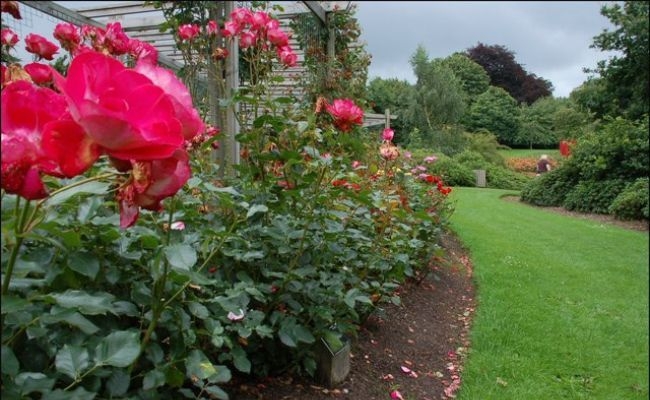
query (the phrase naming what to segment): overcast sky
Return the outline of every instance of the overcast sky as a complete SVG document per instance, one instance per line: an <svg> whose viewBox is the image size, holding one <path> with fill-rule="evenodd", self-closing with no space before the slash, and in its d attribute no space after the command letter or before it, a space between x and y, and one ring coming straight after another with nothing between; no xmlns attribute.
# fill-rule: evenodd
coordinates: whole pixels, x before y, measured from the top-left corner
<svg viewBox="0 0 650 400"><path fill-rule="evenodd" d="M366 45L366 50L372 57L369 73L369 80L375 77L404 79L414 84L415 79L409 60L419 44L423 45L431 59L444 58L458 51L462 52L481 43L488 45L501 45L514 53L516 61L527 71L552 82L555 97L567 97L572 90L584 82L589 76L582 71L584 67L595 67L597 62L607 58L609 54L590 48L594 37L605 29L614 30L608 19L600 14L600 7L611 2L593 1L526 2L522 1L477 2L467 1L358 1L356 16L362 29L361 39Z"/></svg>

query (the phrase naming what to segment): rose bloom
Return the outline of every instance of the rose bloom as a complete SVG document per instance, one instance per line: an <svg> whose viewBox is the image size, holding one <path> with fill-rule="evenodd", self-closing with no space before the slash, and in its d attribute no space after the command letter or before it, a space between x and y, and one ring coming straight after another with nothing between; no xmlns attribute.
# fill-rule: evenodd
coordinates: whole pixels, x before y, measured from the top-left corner
<svg viewBox="0 0 650 400"><path fill-rule="evenodd" d="M19 41L19 37L18 36L15 32L8 28L2 28L0 31L0 40L2 45L5 46L12 47Z"/></svg>
<svg viewBox="0 0 650 400"><path fill-rule="evenodd" d="M239 46L243 49L245 49L251 47L255 45L257 39L257 35L253 32L249 31L243 31L245 32L241 32L239 39Z"/></svg>
<svg viewBox="0 0 650 400"><path fill-rule="evenodd" d="M335 99L332 105L327 105L326 108L328 112L334 119L334 125L343 132L349 132L352 128L353 125L362 125L363 119L363 110L356 105L351 99Z"/></svg>
<svg viewBox="0 0 650 400"><path fill-rule="evenodd" d="M297 63L297 56L289 46L278 48L277 52L281 62L288 67L294 67Z"/></svg>
<svg viewBox="0 0 650 400"><path fill-rule="evenodd" d="M54 54L58 51L59 47L52 43L42 36L36 34L30 33L25 37L26 47L27 51L47 60L53 60Z"/></svg>
<svg viewBox="0 0 650 400"><path fill-rule="evenodd" d="M392 129L388 128L387 128L383 130L382 135L382 139L385 141L392 141L394 136L394 132Z"/></svg>
<svg viewBox="0 0 650 400"><path fill-rule="evenodd" d="M182 40L190 41L191 40L198 36L200 32L200 29L198 25L192 24L186 24L179 26L178 31L179 38Z"/></svg>
<svg viewBox="0 0 650 400"><path fill-rule="evenodd" d="M20 16L19 6L17 1L6 1L4 0L0 2L1 6L1 12L5 12L10 14L11 15L16 19L22 19L21 14Z"/></svg>
<svg viewBox="0 0 650 400"><path fill-rule="evenodd" d="M78 28L74 25L70 23L58 23L55 28L53 35L61 44L63 48L72 53L75 53L77 48L81 43L81 36Z"/></svg>
<svg viewBox="0 0 650 400"><path fill-rule="evenodd" d="M49 83L53 81L52 67L48 65L39 63L31 63L24 66L24 70L28 73L34 83L41 85Z"/></svg>
<svg viewBox="0 0 650 400"><path fill-rule="evenodd" d="M399 152L398 148L390 143L386 142L387 143L383 143L380 147L380 154L384 159L389 160L394 160L398 158L399 154Z"/></svg>
<svg viewBox="0 0 650 400"><path fill-rule="evenodd" d="M432 156L428 156L424 158L424 162L428 163L432 163L436 161L437 159L437 157L433 155Z"/></svg>
<svg viewBox="0 0 650 400"><path fill-rule="evenodd" d="M9 193L17 194L28 199L38 199L46 197L47 193L41 179L41 173L61 177L71 178L84 172L96 161L100 154L100 149L88 139L83 130L67 114L67 106L63 96L48 88L38 87L25 80L18 80L7 85L1 92L1 152L2 188Z"/></svg>
<svg viewBox="0 0 650 400"><path fill-rule="evenodd" d="M100 145L108 155L125 160L150 160L170 157L184 142L183 126L175 108L175 100L166 90L173 90L178 87L170 84L166 89L155 83L147 76L135 70L126 68L121 62L107 55L91 51L79 55L72 60L66 78L55 72L54 77L56 86L66 98L72 118L84 128L93 141ZM184 112L182 104L178 104L179 111Z"/></svg>
<svg viewBox="0 0 650 400"><path fill-rule="evenodd" d="M218 24L213 20L209 20L206 27L206 31L208 35L217 35L218 31Z"/></svg>
<svg viewBox="0 0 650 400"><path fill-rule="evenodd" d="M191 174L188 154L183 150L177 149L172 156L164 159L149 161L130 161L133 167L131 177L126 183L118 189L117 198L120 210L120 226L125 229L131 226L138 220L140 208L156 211L162 210L161 201L166 198L172 196L185 185Z"/></svg>
<svg viewBox="0 0 650 400"><path fill-rule="evenodd" d="M158 51L154 46L147 42L136 39L131 39L129 43L129 54L133 56L139 63L148 63L153 65L157 64L158 58Z"/></svg>

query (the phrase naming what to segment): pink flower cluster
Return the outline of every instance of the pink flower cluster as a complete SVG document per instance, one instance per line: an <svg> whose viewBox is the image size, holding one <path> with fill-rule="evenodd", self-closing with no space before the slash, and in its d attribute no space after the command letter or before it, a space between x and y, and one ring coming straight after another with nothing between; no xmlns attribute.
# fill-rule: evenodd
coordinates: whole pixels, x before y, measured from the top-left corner
<svg viewBox="0 0 650 400"><path fill-rule="evenodd" d="M205 126L193 104L189 91L173 73L152 63L150 57L140 59L134 68L128 68L118 60L96 49L83 49L79 43L65 77L50 67L44 65L52 81L50 87L38 86L41 82L26 75L23 79L4 81L1 96L1 187L9 193L17 194L27 199L41 199L49 196L41 175L69 178L85 173L103 155L107 155L119 172L129 172L127 179L120 184L117 193L121 217L120 225L125 228L135 224L141 208L159 211L164 198L174 195L190 177L189 157L184 147L186 142L205 132ZM103 32L102 49L114 54L128 48L130 41L121 39L116 25L105 30L88 29L84 32ZM71 34L60 40L73 40L73 31L66 31ZM33 69L41 69L31 63Z"/></svg>
<svg viewBox="0 0 650 400"><path fill-rule="evenodd" d="M259 47L263 49L275 49L277 56L284 65L290 67L296 65L297 61L297 57L289 45L289 35L280 28L280 24L278 20L271 17L268 13L261 11L252 12L251 10L244 8L237 8L230 15L230 19L224 23L224 27L221 32L224 37L238 37L239 41L239 45L243 50L252 47Z"/></svg>

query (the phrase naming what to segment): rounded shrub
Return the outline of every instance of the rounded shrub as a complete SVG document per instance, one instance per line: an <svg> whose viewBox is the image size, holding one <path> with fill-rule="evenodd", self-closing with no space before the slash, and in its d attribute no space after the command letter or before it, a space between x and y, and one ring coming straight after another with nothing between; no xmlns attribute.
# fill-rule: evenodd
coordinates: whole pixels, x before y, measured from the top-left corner
<svg viewBox="0 0 650 400"><path fill-rule="evenodd" d="M580 181L566 196L563 205L566 209L575 211L605 214L609 213L609 209L615 198L622 192L626 185L625 181L621 179L614 179L603 181Z"/></svg>
<svg viewBox="0 0 650 400"><path fill-rule="evenodd" d="M649 183L648 177L636 179L633 183L628 185L614 200L609 207L609 212L617 218L622 220L639 219L649 219L649 200L650 196Z"/></svg>
<svg viewBox="0 0 650 400"><path fill-rule="evenodd" d="M521 190L531 179L523 174L512 171L507 168L491 165L487 169L486 174L487 182L487 186L493 188L515 190Z"/></svg>
<svg viewBox="0 0 650 400"><path fill-rule="evenodd" d="M433 165L431 169L433 173L440 176L448 186L459 186L472 187L476 186L476 179L472 169L460 163L456 160L442 155Z"/></svg>
<svg viewBox="0 0 650 400"><path fill-rule="evenodd" d="M562 168L555 169L545 174L540 175L527 183L522 189L521 196L521 200L527 203L539 206L561 206L566 196L578 182L578 176L575 171L570 162L566 162Z"/></svg>

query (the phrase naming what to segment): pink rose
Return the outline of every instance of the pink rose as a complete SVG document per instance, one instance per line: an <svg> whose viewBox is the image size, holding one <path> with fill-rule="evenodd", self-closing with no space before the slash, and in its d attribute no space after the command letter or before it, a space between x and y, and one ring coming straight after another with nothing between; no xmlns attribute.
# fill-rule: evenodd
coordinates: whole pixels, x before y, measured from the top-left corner
<svg viewBox="0 0 650 400"><path fill-rule="evenodd" d="M178 35L181 40L186 41L190 41L200 34L200 29L198 25L194 24L185 24L178 27Z"/></svg>
<svg viewBox="0 0 650 400"><path fill-rule="evenodd" d="M107 55L90 51L79 55L72 60L66 78L57 73L54 74L55 84L66 98L72 118L84 128L90 137L103 148L108 155L122 159L152 160L170 157L183 143L183 126L177 117L173 98L146 76L141 73L127 68L119 61Z"/></svg>
<svg viewBox="0 0 650 400"><path fill-rule="evenodd" d="M48 65L39 63L31 63L25 65L24 69L30 76L33 82L39 85L41 85L49 83L53 81L52 67Z"/></svg>
<svg viewBox="0 0 650 400"><path fill-rule="evenodd" d="M36 86L27 81L19 80L8 85L1 91L2 173L2 186L7 192L17 194L28 199L46 198L47 193L40 177L41 173L70 178L82 173L90 167L100 155L100 149L89 140L82 128L69 118L64 97L50 89Z"/></svg>
<svg viewBox="0 0 650 400"><path fill-rule="evenodd" d="M0 41L3 46L12 47L19 41L19 37L18 36L15 32L8 28L2 28L0 31Z"/></svg>
<svg viewBox="0 0 650 400"><path fill-rule="evenodd" d="M154 65L156 65L158 61L158 51L154 46L147 42L141 41L137 39L131 39L129 43L129 52L138 62L147 63Z"/></svg>
<svg viewBox="0 0 650 400"><path fill-rule="evenodd" d="M140 62L135 66L135 71L149 78L155 85L163 90L169 96L175 112L175 116L182 125L182 133L184 140L191 140L195 135L205 132L205 126L198 112L194 107L192 98L188 89L172 71L147 62L142 63Z"/></svg>
<svg viewBox="0 0 650 400"><path fill-rule="evenodd" d="M273 44L278 47L288 46L288 42L289 38L287 34L282 30L278 28L273 29L269 29L267 32L267 39Z"/></svg>
<svg viewBox="0 0 650 400"><path fill-rule="evenodd" d="M25 37L26 47L27 51L47 60L53 60L54 54L58 51L59 47L55 45L42 36L36 34L30 33Z"/></svg>
<svg viewBox="0 0 650 400"><path fill-rule="evenodd" d="M218 32L218 24L213 20L209 20L207 24L207 26L206 30L208 35L212 36L216 36Z"/></svg>
<svg viewBox="0 0 650 400"><path fill-rule="evenodd" d="M125 228L132 226L138 219L140 207L149 210L158 211L162 209L161 201L166 198L172 196L185 185L191 174L188 155L185 151L179 149L170 157L165 159L149 161L132 161L133 166L132 175L128 182L118 189L117 198L120 208L120 227Z"/></svg>
<svg viewBox="0 0 650 400"><path fill-rule="evenodd" d="M245 32L241 32L239 40L239 46L243 49L245 49L254 46L256 42L257 38L256 34L254 32L248 31L243 31Z"/></svg>
<svg viewBox="0 0 650 400"><path fill-rule="evenodd" d="M53 34L54 38L58 40L63 48L72 53L74 53L78 47L81 43L81 36L78 28L74 25L70 23L60 23L56 25Z"/></svg>
<svg viewBox="0 0 650 400"><path fill-rule="evenodd" d="M327 112L334 118L334 125L343 132L349 132L352 128L353 125L362 125L363 119L363 111L350 99L335 99L332 105L326 105Z"/></svg>
<svg viewBox="0 0 650 400"><path fill-rule="evenodd" d="M106 29L104 37L104 42L103 44L105 49L108 50L109 54L116 55L121 55L125 54L129 51L130 39L123 30L121 25L118 21L114 23L108 23Z"/></svg>
<svg viewBox="0 0 650 400"><path fill-rule="evenodd" d="M271 17L265 12L261 11L257 11L253 14L251 24L253 29L258 30L262 30L271 19Z"/></svg>
<svg viewBox="0 0 650 400"><path fill-rule="evenodd" d="M385 141L392 141L394 136L394 132L392 129L388 128L387 128L383 130L382 135L382 139Z"/></svg>

